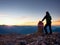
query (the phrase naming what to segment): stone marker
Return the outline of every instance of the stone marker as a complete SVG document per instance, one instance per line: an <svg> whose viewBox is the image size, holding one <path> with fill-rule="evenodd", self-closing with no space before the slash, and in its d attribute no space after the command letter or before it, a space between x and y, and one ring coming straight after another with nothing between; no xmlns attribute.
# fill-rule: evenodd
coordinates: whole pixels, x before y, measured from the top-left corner
<svg viewBox="0 0 60 45"><path fill-rule="evenodd" d="M38 34L42 35L43 33L43 28L44 26L42 21L39 21L38 24Z"/></svg>

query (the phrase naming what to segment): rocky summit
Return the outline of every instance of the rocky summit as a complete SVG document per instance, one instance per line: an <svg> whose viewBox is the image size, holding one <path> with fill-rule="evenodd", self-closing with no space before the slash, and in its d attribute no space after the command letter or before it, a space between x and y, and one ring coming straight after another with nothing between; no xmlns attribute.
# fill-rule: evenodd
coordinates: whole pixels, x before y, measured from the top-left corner
<svg viewBox="0 0 60 45"><path fill-rule="evenodd" d="M23 34L15 34L17 33L11 34L1 34L0 37L0 45L60 45L60 33L56 32L53 32L53 34L49 34L45 35L45 34L42 35L37 33L31 34L21 35Z"/></svg>

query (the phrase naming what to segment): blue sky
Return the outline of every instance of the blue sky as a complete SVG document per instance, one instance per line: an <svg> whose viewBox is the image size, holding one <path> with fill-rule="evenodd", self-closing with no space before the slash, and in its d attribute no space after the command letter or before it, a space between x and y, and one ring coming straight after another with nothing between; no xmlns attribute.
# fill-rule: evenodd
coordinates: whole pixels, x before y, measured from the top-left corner
<svg viewBox="0 0 60 45"><path fill-rule="evenodd" d="M52 17L53 21L60 20L60 7L59 3L60 5L60 0L0 0L0 22L2 22L4 23L0 23L1 24L5 24L6 17L8 20L12 20L13 22L13 19L15 23L16 22L15 24L19 22L20 23L29 22L33 22L38 20L42 20L42 19L45 15L46 11L49 11ZM6 24L8 22L7 20ZM1 21L1 20L2 20L3 21Z"/></svg>

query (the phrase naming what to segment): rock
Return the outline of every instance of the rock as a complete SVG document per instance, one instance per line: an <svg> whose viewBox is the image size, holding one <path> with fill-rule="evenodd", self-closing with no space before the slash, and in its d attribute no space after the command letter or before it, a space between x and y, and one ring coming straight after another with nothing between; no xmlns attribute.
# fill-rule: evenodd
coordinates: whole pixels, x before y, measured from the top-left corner
<svg viewBox="0 0 60 45"><path fill-rule="evenodd" d="M37 33L34 34L24 35L19 34L21 35L16 34L15 36L15 34L11 35L10 34L8 35L1 35L0 38L0 45L6 45L4 44L8 45L8 43L12 45L60 45L60 35L59 37L60 33L55 33L57 32L53 33L52 35L47 35L41 36L43 35L37 35Z"/></svg>

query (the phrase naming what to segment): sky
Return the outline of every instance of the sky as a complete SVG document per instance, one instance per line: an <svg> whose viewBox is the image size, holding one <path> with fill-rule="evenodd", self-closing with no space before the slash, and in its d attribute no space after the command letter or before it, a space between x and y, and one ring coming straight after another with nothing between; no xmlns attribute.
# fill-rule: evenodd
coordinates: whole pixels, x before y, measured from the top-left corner
<svg viewBox="0 0 60 45"><path fill-rule="evenodd" d="M39 20L41 21L46 14L46 11L50 11L49 12L52 17L52 25L60 25L60 0L0 0L0 25L37 25ZM44 22L45 22L45 21L44 20Z"/></svg>

